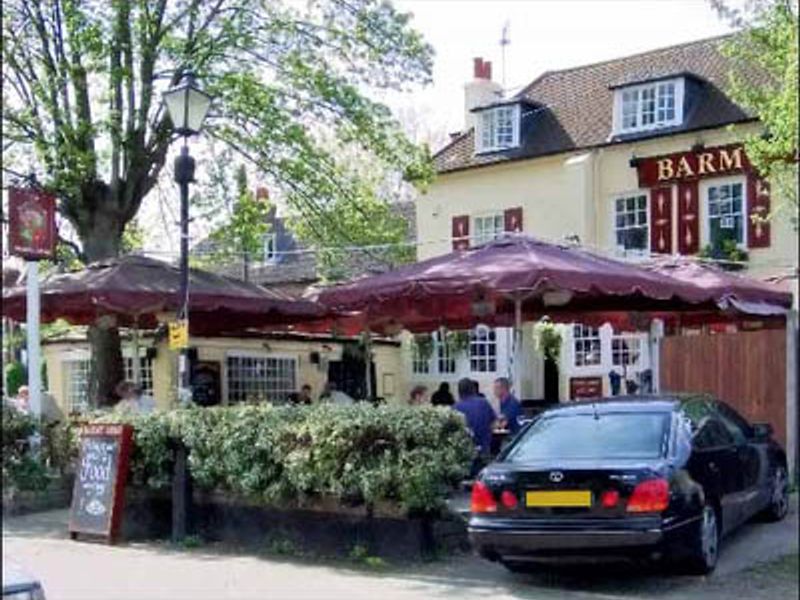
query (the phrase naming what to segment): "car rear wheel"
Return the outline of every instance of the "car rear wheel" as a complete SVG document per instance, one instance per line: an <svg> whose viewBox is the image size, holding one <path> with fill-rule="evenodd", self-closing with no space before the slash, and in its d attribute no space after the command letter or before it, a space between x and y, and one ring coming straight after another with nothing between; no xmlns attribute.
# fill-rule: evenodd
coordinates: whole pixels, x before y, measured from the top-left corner
<svg viewBox="0 0 800 600"><path fill-rule="evenodd" d="M779 521L783 519L788 512L789 504L789 485L787 472L785 468L781 466L776 469L772 479L770 503L764 513L764 517L770 521Z"/></svg>
<svg viewBox="0 0 800 600"><path fill-rule="evenodd" d="M702 515L693 533L689 556L686 565L686 571L695 574L707 574L712 572L716 566L718 558L720 538L720 528L718 514L712 505L706 504L703 509Z"/></svg>

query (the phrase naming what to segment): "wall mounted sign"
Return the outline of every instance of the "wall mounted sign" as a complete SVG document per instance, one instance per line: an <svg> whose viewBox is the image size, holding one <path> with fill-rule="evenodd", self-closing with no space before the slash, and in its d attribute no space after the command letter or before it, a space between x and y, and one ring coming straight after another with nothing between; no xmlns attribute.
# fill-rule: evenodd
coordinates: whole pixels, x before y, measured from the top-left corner
<svg viewBox="0 0 800 600"><path fill-rule="evenodd" d="M570 387L570 400L597 398L603 397L602 381L602 377L574 377L569 379Z"/></svg>
<svg viewBox="0 0 800 600"><path fill-rule="evenodd" d="M132 441L133 428L129 425L119 424L84 425L80 434L80 447L69 520L69 534L74 539L80 534L105 537L112 544L118 536L121 524L124 498Z"/></svg>
<svg viewBox="0 0 800 600"><path fill-rule="evenodd" d="M696 151L681 152L667 155L634 159L634 163L636 168L640 187L647 188L680 181L735 174L750 170L751 166L742 145L736 144L724 146L707 148Z"/></svg>
<svg viewBox="0 0 800 600"><path fill-rule="evenodd" d="M13 187L8 189L9 217L9 241L11 254L19 256L27 260L37 260L50 258L54 255L57 237L55 222L55 210L56 204L54 195L37 188L27 188Z"/></svg>
<svg viewBox="0 0 800 600"><path fill-rule="evenodd" d="M168 345L171 350L180 350L188 347L188 321L183 320L168 322L168 330L169 334L168 339Z"/></svg>

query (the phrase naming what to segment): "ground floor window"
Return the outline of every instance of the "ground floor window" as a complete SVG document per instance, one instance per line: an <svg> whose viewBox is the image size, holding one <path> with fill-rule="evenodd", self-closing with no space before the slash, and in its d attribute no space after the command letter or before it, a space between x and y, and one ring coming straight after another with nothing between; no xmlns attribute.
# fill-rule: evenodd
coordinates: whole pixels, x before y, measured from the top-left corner
<svg viewBox="0 0 800 600"><path fill-rule="evenodd" d="M144 393L148 395L153 395L153 363L152 359L145 356L139 356L139 383ZM135 381L134 366L134 358L131 356L124 357L125 379L132 382Z"/></svg>
<svg viewBox="0 0 800 600"><path fill-rule="evenodd" d="M437 332L434 337L436 344L436 351L438 372L444 374L451 374L456 372L456 362L452 347L447 343L446 338L441 335L441 333Z"/></svg>
<svg viewBox="0 0 800 600"><path fill-rule="evenodd" d="M229 403L248 402L274 402L279 403L287 401L290 395L297 391L296 376L296 360L292 358L260 356L241 356L236 355L227 357L227 386Z"/></svg>
<svg viewBox="0 0 800 600"><path fill-rule="evenodd" d="M615 366L634 366L638 364L641 354L641 338L630 336L617 336L612 339L612 364Z"/></svg>
<svg viewBox="0 0 800 600"><path fill-rule="evenodd" d="M431 372L431 362L429 354L425 350L425 345L431 343L428 338L421 336L415 336L412 345L412 372L416 374L427 374Z"/></svg>
<svg viewBox="0 0 800 600"><path fill-rule="evenodd" d="M90 359L68 359L62 363L66 387L65 391L66 403L69 412L85 412L89 407L89 380L91 365Z"/></svg>
<svg viewBox="0 0 800 600"><path fill-rule="evenodd" d="M598 328L588 326L581 324L575 324L573 328L574 358L574 363L576 367L587 366L594 366L601 364L601 342Z"/></svg>
<svg viewBox="0 0 800 600"><path fill-rule="evenodd" d="M489 242L501 236L504 232L505 225L504 216L504 212L487 215L482 215L473 217L473 245L478 246Z"/></svg>
<svg viewBox="0 0 800 600"><path fill-rule="evenodd" d="M495 372L497 369L497 339L496 330L485 326L479 326L470 333L470 343L469 347L470 355L470 370L473 372Z"/></svg>

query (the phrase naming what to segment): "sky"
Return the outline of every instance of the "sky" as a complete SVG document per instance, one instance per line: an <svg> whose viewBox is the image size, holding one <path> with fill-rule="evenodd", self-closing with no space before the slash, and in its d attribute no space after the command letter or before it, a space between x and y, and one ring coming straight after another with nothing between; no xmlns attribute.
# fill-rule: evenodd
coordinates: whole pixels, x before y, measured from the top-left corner
<svg viewBox="0 0 800 600"><path fill-rule="evenodd" d="M390 93L382 98L407 125L414 120L411 134L419 141L429 141L435 149L445 142L449 132L459 131L463 125L463 84L472 77L473 57L480 57L493 62L493 78L502 84L502 67L500 41L504 24L508 22L510 43L506 48L506 89L511 95L545 71L582 65L730 32L729 28L717 15L707 0L392 0L398 10L414 14L411 23L435 49L433 84L412 93ZM161 202L156 194L151 194L144 203L140 218L147 232L147 246L171 256L177 252L176 220L177 208L174 202ZM167 180L159 193L172 200L177 196L174 186ZM193 239L203 238L199 223L192 227ZM728 0L736 6L744 0Z"/></svg>
<svg viewBox="0 0 800 600"><path fill-rule="evenodd" d="M463 126L463 84L472 77L472 59L479 56L493 63L493 78L502 84L502 66L500 41L504 24L508 22L510 43L506 48L506 89L513 94L544 71L577 66L689 41L728 33L731 29L718 16L707 0L395 0L394 4L402 11L413 13L412 24L436 50L432 85L416 93L385 99L393 107L413 106L416 113L426 119L426 127L432 131L458 131Z"/></svg>

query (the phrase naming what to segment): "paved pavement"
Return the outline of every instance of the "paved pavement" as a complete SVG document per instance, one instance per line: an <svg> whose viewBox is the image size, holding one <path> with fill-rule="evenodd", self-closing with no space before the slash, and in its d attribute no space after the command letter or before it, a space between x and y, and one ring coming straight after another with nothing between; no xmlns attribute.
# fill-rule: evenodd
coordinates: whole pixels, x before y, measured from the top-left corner
<svg viewBox="0 0 800 600"><path fill-rule="evenodd" d="M211 547L183 551L164 544L130 544L114 547L67 540L65 510L3 520L3 557L10 556L40 577L51 600L204 599L308 599L389 600L453 598L502 600L512 598L590 600L625 600L702 598L712 600L736 597L758 600L797 597L797 560L785 557L798 554L798 514L796 497L789 517L780 524L753 523L746 526L724 544L720 564L712 577L689 577L665 574L656 570L626 564L548 569L534 575L511 575L501 567L470 556L457 556L431 564L390 566L379 572L342 565L321 564L240 554Z"/></svg>

